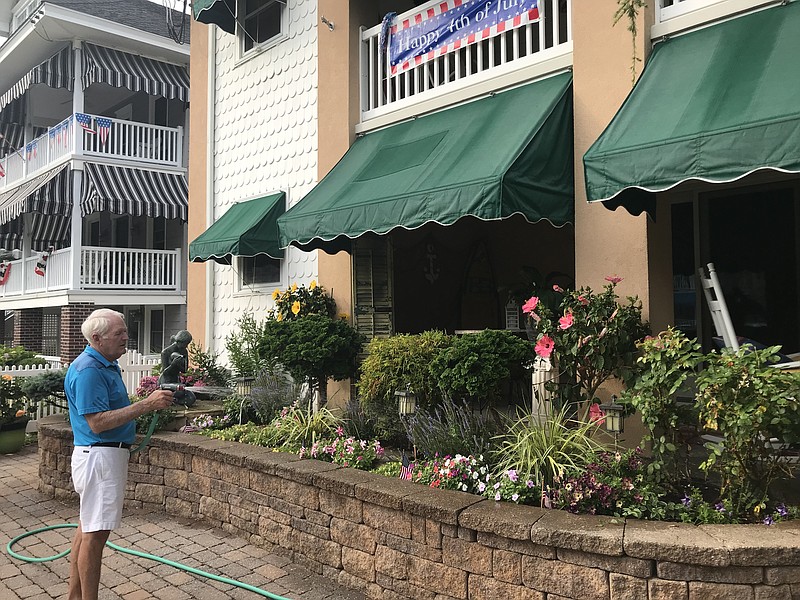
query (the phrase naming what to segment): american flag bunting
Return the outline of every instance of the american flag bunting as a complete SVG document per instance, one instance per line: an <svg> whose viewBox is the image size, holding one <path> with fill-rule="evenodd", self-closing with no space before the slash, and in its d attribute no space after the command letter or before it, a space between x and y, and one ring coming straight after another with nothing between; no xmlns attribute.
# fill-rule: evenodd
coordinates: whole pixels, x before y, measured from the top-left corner
<svg viewBox="0 0 800 600"><path fill-rule="evenodd" d="M75 118L77 122L87 133L91 134L95 134L97 132L91 127L92 121L92 117L89 115L81 113L76 113Z"/></svg>
<svg viewBox="0 0 800 600"><path fill-rule="evenodd" d="M97 117L95 120L95 124L97 128L97 132L101 146L105 146L106 143L111 130L111 126L112 122L110 118L102 117Z"/></svg>

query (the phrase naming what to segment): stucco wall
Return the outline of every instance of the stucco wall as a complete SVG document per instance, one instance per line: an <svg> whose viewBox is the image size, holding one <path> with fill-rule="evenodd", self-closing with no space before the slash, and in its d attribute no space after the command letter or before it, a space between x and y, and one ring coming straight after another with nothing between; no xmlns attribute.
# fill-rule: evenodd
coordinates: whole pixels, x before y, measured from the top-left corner
<svg viewBox="0 0 800 600"><path fill-rule="evenodd" d="M179 433L156 434L147 449L133 456L126 493L127 505L203 521L272 551L282 552L346 586L361 590L371 599L479 600L516 599L553 600L752 600L800 598L800 524L700 526L587 516L487 500L461 492L433 489L416 484L267 449ZM41 492L57 498L74 499L69 474L72 434L66 424L52 421L39 426Z"/></svg>
<svg viewBox="0 0 800 600"><path fill-rule="evenodd" d="M317 3L312 0L288 0L289 29L287 38L248 59L239 59L237 37L216 29L214 129L213 150L214 220L218 219L233 203L279 191L286 191L288 207L299 201L317 183L317 75ZM239 290L234 267L213 264L213 298L206 298L209 309L213 311L213 348L224 356L225 339L244 312L249 311L259 318L273 305L270 294L274 288ZM285 271L280 288L293 283L306 284L317 277L316 255L290 248L285 255Z"/></svg>

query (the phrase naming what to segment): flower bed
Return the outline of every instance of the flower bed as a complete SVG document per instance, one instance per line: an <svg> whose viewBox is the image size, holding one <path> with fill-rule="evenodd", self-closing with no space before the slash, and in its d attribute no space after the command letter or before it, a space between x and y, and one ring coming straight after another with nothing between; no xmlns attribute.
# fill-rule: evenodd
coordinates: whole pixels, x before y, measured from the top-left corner
<svg viewBox="0 0 800 600"><path fill-rule="evenodd" d="M423 487L410 482L262 448L179 433L155 434L148 449L132 457L126 505L204 521L258 545L285 553L343 584L364 591L369 598L549 598L596 599L791 598L800 585L800 524L792 521L775 525L692 525L574 514L509 503L498 503L467 493ZM69 473L72 433L66 424L53 419L39 424L41 491L57 498L74 499Z"/></svg>

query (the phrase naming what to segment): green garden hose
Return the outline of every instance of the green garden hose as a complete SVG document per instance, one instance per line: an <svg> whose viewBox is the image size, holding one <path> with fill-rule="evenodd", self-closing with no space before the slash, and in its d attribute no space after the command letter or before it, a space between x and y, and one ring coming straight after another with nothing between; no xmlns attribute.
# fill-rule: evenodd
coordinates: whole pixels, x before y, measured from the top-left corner
<svg viewBox="0 0 800 600"><path fill-rule="evenodd" d="M287 598L274 594L260 588L229 578L200 570L162 557L119 546L110 542L106 542L106 546L123 553L155 561L197 575L247 590L273 600L288 600ZM15 544L27 537L36 535L51 530L66 528L77 528L79 524L71 523L64 523L36 529L22 534L12 539L6 546L6 551L11 557L25 562L40 563L58 559L70 554L71 548L54 555L45 557L35 557L23 556L11 549ZM139 445L131 449L131 454L140 451L148 444L157 424L157 416L153 415L147 432Z"/></svg>

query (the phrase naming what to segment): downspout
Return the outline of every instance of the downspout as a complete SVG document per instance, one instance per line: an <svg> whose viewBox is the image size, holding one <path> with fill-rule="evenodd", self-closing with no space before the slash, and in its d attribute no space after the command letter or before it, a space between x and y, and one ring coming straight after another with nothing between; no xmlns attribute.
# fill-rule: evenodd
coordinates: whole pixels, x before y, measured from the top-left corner
<svg viewBox="0 0 800 600"><path fill-rule="evenodd" d="M216 46L216 28L211 24L208 28L209 41L208 47L207 132L206 181L206 230L214 223L214 217L215 141L215 132ZM206 309L205 346L206 350L213 350L214 306L214 260L206 261Z"/></svg>

